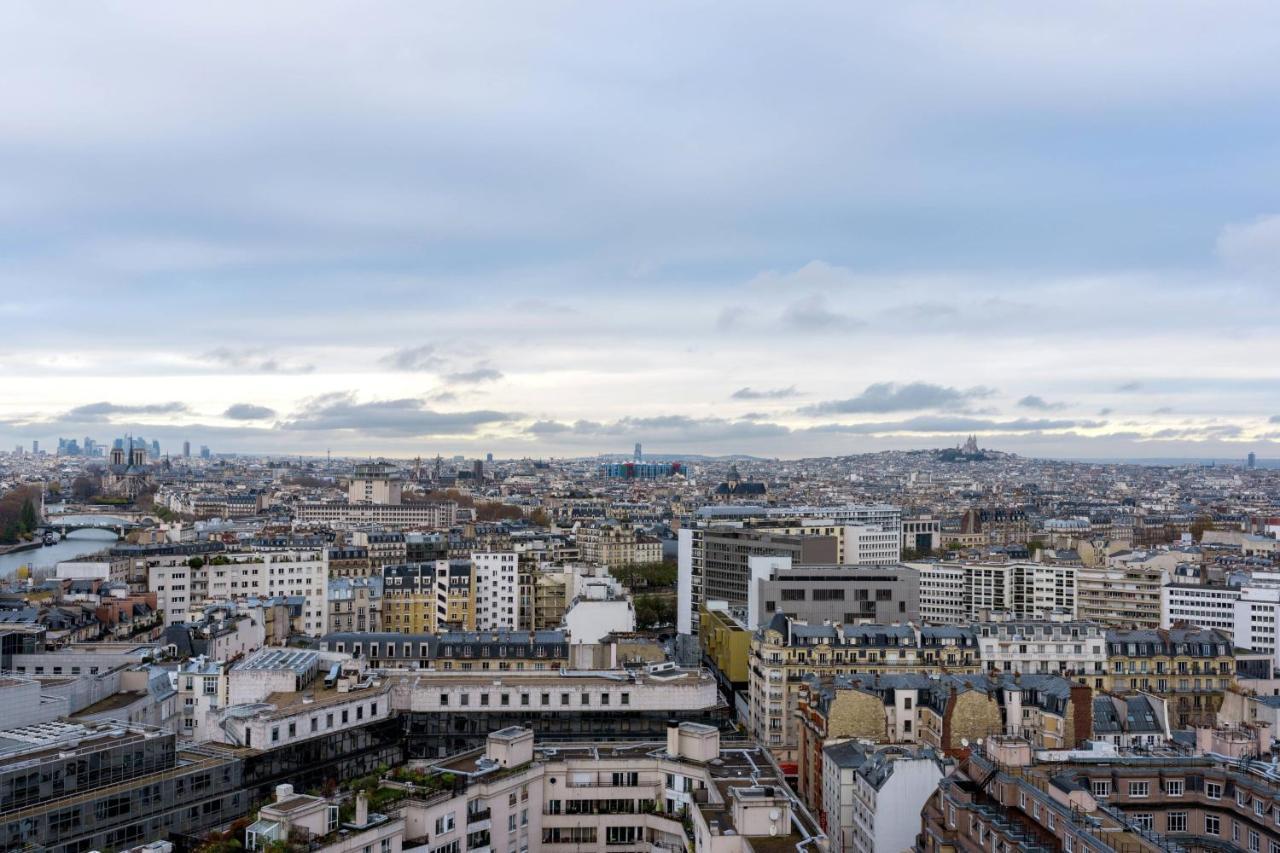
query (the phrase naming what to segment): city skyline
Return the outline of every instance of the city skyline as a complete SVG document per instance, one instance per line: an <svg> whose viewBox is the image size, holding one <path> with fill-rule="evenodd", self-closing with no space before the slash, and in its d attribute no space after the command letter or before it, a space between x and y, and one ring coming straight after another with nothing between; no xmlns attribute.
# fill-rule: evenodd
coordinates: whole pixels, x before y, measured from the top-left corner
<svg viewBox="0 0 1280 853"><path fill-rule="evenodd" d="M1148 3L984 12L926 3L876 9L814 7L803 16L752 4L734 10L558 4L536 8L390 5L395 14L370 16L339 5L93 10L69 17L35 5L6 7L0 20L24 37L0 58L6 188L0 198L7 262L0 271L0 447L56 446L58 436L142 434L167 446L282 454L571 456L625 451L638 440L652 453L745 454L789 458L952 445L975 433L983 446L1049 458L1280 458L1276 274L1280 269L1280 198L1275 197L1279 36L1274 5L1242 2L1197 9Z"/></svg>

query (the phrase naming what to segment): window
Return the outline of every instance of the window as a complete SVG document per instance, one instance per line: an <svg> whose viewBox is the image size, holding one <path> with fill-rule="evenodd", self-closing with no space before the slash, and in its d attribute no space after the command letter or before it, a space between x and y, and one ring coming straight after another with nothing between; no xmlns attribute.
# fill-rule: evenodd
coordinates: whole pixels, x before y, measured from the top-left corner
<svg viewBox="0 0 1280 853"><path fill-rule="evenodd" d="M1173 797L1179 797L1183 795L1184 791L1184 779L1172 779L1166 781L1165 786L1167 795Z"/></svg>
<svg viewBox="0 0 1280 853"><path fill-rule="evenodd" d="M1188 823L1188 812L1169 812L1167 815L1167 832L1186 832Z"/></svg>
<svg viewBox="0 0 1280 853"><path fill-rule="evenodd" d="M1110 780L1091 780L1091 792L1093 796L1098 798L1111 796L1112 790L1112 784Z"/></svg>
<svg viewBox="0 0 1280 853"><path fill-rule="evenodd" d="M1134 825L1142 830L1149 831L1153 830L1153 816L1149 813L1139 813L1132 815Z"/></svg>
<svg viewBox="0 0 1280 853"><path fill-rule="evenodd" d="M1220 818L1216 815L1205 814L1204 819L1204 831L1206 835L1220 835Z"/></svg>
<svg viewBox="0 0 1280 853"><path fill-rule="evenodd" d="M452 831L455 827L455 817L453 812L451 812L436 819L435 824L435 834L440 835Z"/></svg>
<svg viewBox="0 0 1280 853"><path fill-rule="evenodd" d="M1216 800L1221 799L1223 791L1223 787L1221 783L1211 782L1206 782L1205 787L1205 793L1207 798Z"/></svg>
<svg viewBox="0 0 1280 853"><path fill-rule="evenodd" d="M449 694L443 692L440 696L440 704L443 708L449 706Z"/></svg>
<svg viewBox="0 0 1280 853"><path fill-rule="evenodd" d="M1149 796L1149 782L1145 781L1130 781L1128 792L1130 798L1145 798Z"/></svg>

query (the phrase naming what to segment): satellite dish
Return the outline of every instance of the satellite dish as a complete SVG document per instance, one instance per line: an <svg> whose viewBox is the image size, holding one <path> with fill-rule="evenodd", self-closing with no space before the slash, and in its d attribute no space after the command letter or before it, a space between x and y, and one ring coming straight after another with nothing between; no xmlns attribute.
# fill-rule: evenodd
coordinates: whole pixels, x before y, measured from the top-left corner
<svg viewBox="0 0 1280 853"><path fill-rule="evenodd" d="M983 742L983 738L979 738L975 741L978 746L982 746Z"/></svg>
<svg viewBox="0 0 1280 853"><path fill-rule="evenodd" d="M776 836L778 832L778 829L776 825L770 825L770 836Z"/></svg>
<svg viewBox="0 0 1280 853"><path fill-rule="evenodd" d="M777 820L780 818L781 814L780 810L776 809L772 809L769 814L769 818L772 820Z"/></svg>
<svg viewBox="0 0 1280 853"><path fill-rule="evenodd" d="M969 741L967 738L963 737L961 739L962 748L963 747L967 748L969 745Z"/></svg>

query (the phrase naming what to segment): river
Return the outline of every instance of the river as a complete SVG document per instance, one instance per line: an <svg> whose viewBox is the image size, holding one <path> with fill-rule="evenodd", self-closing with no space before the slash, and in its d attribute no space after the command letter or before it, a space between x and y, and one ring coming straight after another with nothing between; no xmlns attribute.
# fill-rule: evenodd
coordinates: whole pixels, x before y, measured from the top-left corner
<svg viewBox="0 0 1280 853"><path fill-rule="evenodd" d="M80 556L95 553L116 543L117 538L114 532L99 530L80 530L71 533L54 545L0 555L0 578L10 579L16 570L23 565L30 565L33 569L46 568L53 568L58 562L70 560Z"/></svg>

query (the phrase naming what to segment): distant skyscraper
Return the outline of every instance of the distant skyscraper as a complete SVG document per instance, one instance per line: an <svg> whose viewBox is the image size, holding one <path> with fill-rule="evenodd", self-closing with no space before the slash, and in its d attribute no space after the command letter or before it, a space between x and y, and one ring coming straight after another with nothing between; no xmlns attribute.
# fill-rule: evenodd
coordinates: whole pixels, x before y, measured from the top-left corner
<svg viewBox="0 0 1280 853"><path fill-rule="evenodd" d="M208 446L201 445L200 450L200 458L207 460L211 458L211 452Z"/></svg>
<svg viewBox="0 0 1280 853"><path fill-rule="evenodd" d="M476 459L473 464L473 479L479 481L484 479L484 463L480 460Z"/></svg>
<svg viewBox="0 0 1280 853"><path fill-rule="evenodd" d="M642 461L642 445L640 442L636 442L634 448L634 461Z"/></svg>
<svg viewBox="0 0 1280 853"><path fill-rule="evenodd" d="M486 454L486 460L484 460L488 463L492 463L494 458L492 453L491 452Z"/></svg>
<svg viewBox="0 0 1280 853"><path fill-rule="evenodd" d="M183 441L183 454L184 458L190 458L190 441Z"/></svg>
<svg viewBox="0 0 1280 853"><path fill-rule="evenodd" d="M32 455L38 455L39 451L39 440L32 440Z"/></svg>
<svg viewBox="0 0 1280 853"><path fill-rule="evenodd" d="M1256 454L1253 452L1249 452L1247 458L1247 469L1256 469Z"/></svg>
<svg viewBox="0 0 1280 853"><path fill-rule="evenodd" d="M159 459L161 454L160 451L160 446L158 440L153 440L151 443L151 456L155 459Z"/></svg>

